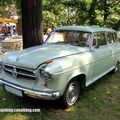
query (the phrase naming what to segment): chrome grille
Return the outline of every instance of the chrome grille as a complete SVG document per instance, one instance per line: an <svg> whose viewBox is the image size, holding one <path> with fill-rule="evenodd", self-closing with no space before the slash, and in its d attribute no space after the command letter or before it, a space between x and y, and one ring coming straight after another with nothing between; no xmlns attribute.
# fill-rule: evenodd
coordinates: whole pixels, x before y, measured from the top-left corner
<svg viewBox="0 0 120 120"><path fill-rule="evenodd" d="M5 64L4 67L4 71L10 74L14 77L13 73L14 74L18 75L16 77L26 78L34 80L36 80L37 77L35 71L33 70L28 69L16 66Z"/></svg>

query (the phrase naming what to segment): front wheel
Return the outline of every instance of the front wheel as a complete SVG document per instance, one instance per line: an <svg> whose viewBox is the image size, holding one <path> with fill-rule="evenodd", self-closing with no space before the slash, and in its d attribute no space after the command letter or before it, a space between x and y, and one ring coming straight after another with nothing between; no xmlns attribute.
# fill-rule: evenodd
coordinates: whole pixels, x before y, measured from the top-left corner
<svg viewBox="0 0 120 120"><path fill-rule="evenodd" d="M65 91L62 97L62 100L65 106L66 107L67 107L71 106L75 104L79 97L80 91L80 86L78 82L79 81L73 80L75 81L70 81L67 86Z"/></svg>

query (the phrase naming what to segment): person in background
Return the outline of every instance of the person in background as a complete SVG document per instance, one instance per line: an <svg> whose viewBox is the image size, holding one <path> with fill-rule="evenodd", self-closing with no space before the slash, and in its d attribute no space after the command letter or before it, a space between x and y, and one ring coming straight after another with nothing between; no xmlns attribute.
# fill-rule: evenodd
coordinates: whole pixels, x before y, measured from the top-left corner
<svg viewBox="0 0 120 120"><path fill-rule="evenodd" d="M2 30L2 26L0 26L0 42L2 39L2 35L1 34Z"/></svg>
<svg viewBox="0 0 120 120"><path fill-rule="evenodd" d="M47 35L49 35L52 31L54 28L54 26L52 25L50 25L47 30Z"/></svg>
<svg viewBox="0 0 120 120"><path fill-rule="evenodd" d="M50 34L52 30L52 28L50 26L47 30L47 35L51 35Z"/></svg>
<svg viewBox="0 0 120 120"><path fill-rule="evenodd" d="M14 34L14 29L12 25L10 26L11 30L10 28L11 36L15 35Z"/></svg>
<svg viewBox="0 0 120 120"><path fill-rule="evenodd" d="M7 28L6 23L2 28L2 32L6 37L8 34L8 26Z"/></svg>
<svg viewBox="0 0 120 120"><path fill-rule="evenodd" d="M48 30L44 30L43 33L43 42L45 42L45 40L46 40L48 36L46 31Z"/></svg>
<svg viewBox="0 0 120 120"><path fill-rule="evenodd" d="M0 24L0 34L2 31L2 26Z"/></svg>
<svg viewBox="0 0 120 120"><path fill-rule="evenodd" d="M0 25L0 43L3 39L4 40L3 34L2 31L2 25ZM1 49L1 48L0 47L0 49Z"/></svg>
<svg viewBox="0 0 120 120"><path fill-rule="evenodd" d="M13 34L16 35L16 28L14 24L13 27Z"/></svg>
<svg viewBox="0 0 120 120"><path fill-rule="evenodd" d="M50 34L52 30L51 26L50 28L49 26L47 30L44 30L43 35L44 33L43 37L44 42Z"/></svg>
<svg viewBox="0 0 120 120"><path fill-rule="evenodd" d="M11 35L11 27L8 23L8 35L12 36Z"/></svg>

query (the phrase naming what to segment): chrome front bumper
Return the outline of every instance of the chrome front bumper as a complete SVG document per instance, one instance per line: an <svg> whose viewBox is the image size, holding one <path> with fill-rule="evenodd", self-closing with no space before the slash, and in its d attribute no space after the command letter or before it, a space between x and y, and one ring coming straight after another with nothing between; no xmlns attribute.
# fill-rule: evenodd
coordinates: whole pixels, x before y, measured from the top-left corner
<svg viewBox="0 0 120 120"><path fill-rule="evenodd" d="M42 91L37 91L31 90L17 86L18 85L14 85L10 83L4 81L0 79L0 85L3 85L1 86L6 85L15 89L22 91L23 95L30 96L30 97L42 99L47 100L55 100L59 98L61 97L59 96L61 96L59 91L52 91L48 92L44 91L46 92Z"/></svg>

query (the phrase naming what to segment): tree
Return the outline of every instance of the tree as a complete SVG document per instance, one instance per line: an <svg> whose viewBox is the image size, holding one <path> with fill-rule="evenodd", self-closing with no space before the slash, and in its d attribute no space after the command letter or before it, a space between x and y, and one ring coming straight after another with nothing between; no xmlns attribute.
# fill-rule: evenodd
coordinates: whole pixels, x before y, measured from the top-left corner
<svg viewBox="0 0 120 120"><path fill-rule="evenodd" d="M120 4L119 0L56 0L44 0L44 5L43 3L44 11L44 22L49 24L53 21L52 23L56 24L56 26L63 25L68 25L72 24L81 25L98 25L102 27L111 27L117 30L120 28L120 23L119 25L120 17Z"/></svg>
<svg viewBox="0 0 120 120"><path fill-rule="evenodd" d="M0 17L6 18L10 18L12 16L16 14L16 10L15 6L14 2L15 4L15 0L0 0Z"/></svg>
<svg viewBox="0 0 120 120"><path fill-rule="evenodd" d="M55 27L62 25L65 25L67 21L67 15L66 10L64 4L63 5L61 1L64 1L62 0L57 0L59 1L53 0L49 0L51 1L45 0L43 0L43 18L44 22L46 25L47 26L51 26L51 25Z"/></svg>
<svg viewBox="0 0 120 120"><path fill-rule="evenodd" d="M90 8L88 12L89 14L88 13L89 23L91 25L95 25L96 23L95 24L96 19L95 21L96 17L95 11L96 3L98 1L94 0L93 0L90 6Z"/></svg>
<svg viewBox="0 0 120 120"><path fill-rule="evenodd" d="M41 44L42 44L42 39L43 41L42 34L42 0L21 0L22 14L22 25L23 31L22 29L23 33L23 48L26 48Z"/></svg>

